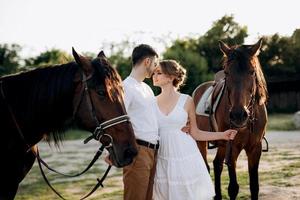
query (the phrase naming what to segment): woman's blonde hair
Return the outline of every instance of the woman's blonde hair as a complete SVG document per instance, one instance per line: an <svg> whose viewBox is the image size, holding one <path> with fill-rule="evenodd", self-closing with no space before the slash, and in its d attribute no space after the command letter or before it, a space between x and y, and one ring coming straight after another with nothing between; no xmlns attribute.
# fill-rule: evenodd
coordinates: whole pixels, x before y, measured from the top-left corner
<svg viewBox="0 0 300 200"><path fill-rule="evenodd" d="M183 85L184 82L186 77L186 69L181 66L177 61L173 60L163 60L161 61L160 62L160 66L163 73L172 76L176 77L175 78L172 83L174 87L178 88Z"/></svg>

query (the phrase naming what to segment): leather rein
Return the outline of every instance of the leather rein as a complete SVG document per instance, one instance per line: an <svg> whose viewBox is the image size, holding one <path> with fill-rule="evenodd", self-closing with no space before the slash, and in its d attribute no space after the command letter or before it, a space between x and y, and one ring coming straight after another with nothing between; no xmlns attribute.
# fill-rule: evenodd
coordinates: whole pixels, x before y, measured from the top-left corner
<svg viewBox="0 0 300 200"><path fill-rule="evenodd" d="M93 106L87 83L92 76L86 77L83 71L81 74L82 78L81 83L82 83L82 87L80 91L80 99L74 108L73 113L73 120L77 113L82 102L83 98L86 98L88 106L89 113L96 123L97 125L91 136L90 136L84 140L84 144L88 143L91 139L95 139L101 143L101 137L108 137L110 141L107 145L102 144L89 164L83 171L76 174L66 174L58 171L52 168L40 157L38 147L35 152L26 140L22 131L18 123L11 107L6 98L3 88L3 81L0 81L0 85L1 95L4 100L15 125L18 133L20 137L24 142L27 149L27 152L31 151L38 161L38 164L42 175L45 181L52 191L58 195L61 199L65 199L51 184L47 178L42 167L42 165L51 171L64 176L71 177L77 177L83 174L89 170L99 158L103 152L105 148L107 149L112 148L113 143L113 139L110 135L105 133L104 131L109 128L118 124L131 121L130 120L128 115L122 115L100 123L97 118L95 113L95 109ZM100 186L103 187L103 182L107 176L111 168L110 164L101 178L97 178L97 183L92 189L89 193L80 198L81 200L85 199L95 192Z"/></svg>

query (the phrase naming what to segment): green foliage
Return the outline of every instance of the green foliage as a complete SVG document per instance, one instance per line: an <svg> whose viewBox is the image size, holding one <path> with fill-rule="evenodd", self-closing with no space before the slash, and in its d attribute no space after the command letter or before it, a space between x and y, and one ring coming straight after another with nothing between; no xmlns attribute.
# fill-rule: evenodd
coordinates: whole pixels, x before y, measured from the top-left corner
<svg viewBox="0 0 300 200"><path fill-rule="evenodd" d="M131 59L130 54L132 50L135 46L135 44L131 43L128 39L118 43L110 43L108 47L106 47L110 53L109 60L112 64L115 67L122 78L123 79L124 79L130 74L132 67Z"/></svg>
<svg viewBox="0 0 300 200"><path fill-rule="evenodd" d="M0 44L0 76L8 74L15 73L20 64L19 65L20 60L20 56L18 55L21 49L21 47L17 44L10 44L12 45L6 44Z"/></svg>
<svg viewBox="0 0 300 200"><path fill-rule="evenodd" d="M244 39L248 36L247 31L247 26L241 26L236 22L234 21L234 17L225 15L221 19L214 22L212 28L207 31L203 36L199 37L197 47L198 52L204 57L206 58L210 71L217 72L220 68L220 62L223 55L221 51L219 50L219 46L218 41L221 40L225 42L230 45L242 44L244 43Z"/></svg>
<svg viewBox="0 0 300 200"><path fill-rule="evenodd" d="M69 54L61 50L57 49L52 49L41 53L41 54L36 57L29 58L25 60L25 62L26 66L31 67L47 66L52 65L60 64L72 61L73 59L73 57Z"/></svg>
<svg viewBox="0 0 300 200"><path fill-rule="evenodd" d="M280 113L282 114L276 113L271 113L273 114L269 114L268 117L267 130L272 130L289 131L296 130L295 124L293 122L293 114L286 114Z"/></svg>
<svg viewBox="0 0 300 200"><path fill-rule="evenodd" d="M109 60L118 71L123 80L125 78L130 74L131 70L131 61L130 57L126 57L123 53L124 52L119 51L114 53L109 57Z"/></svg>
<svg viewBox="0 0 300 200"><path fill-rule="evenodd" d="M185 40L176 40L171 47L167 48L163 56L164 59L173 59L178 61L187 71L187 79L184 86L180 89L184 93L191 94L196 87L201 83L207 80L211 79L212 75L208 72L208 68L207 64L206 59L199 54L196 50L196 40L192 39L187 39Z"/></svg>
<svg viewBox="0 0 300 200"><path fill-rule="evenodd" d="M167 48L163 56L165 58L174 59L179 61L187 70L187 77L186 85L182 88L182 92L186 93L191 94L196 87L203 82L208 80L212 80L213 76L213 72L218 71L221 67L220 62L223 55L219 49L218 41L221 40L227 42L229 45L242 44L247 36L247 27L241 26L235 22L233 16L229 16L225 15L225 16L213 23L212 28L207 31L204 35L196 39L192 38L174 41L171 47Z"/></svg>
<svg viewBox="0 0 300 200"><path fill-rule="evenodd" d="M270 36L266 36L263 45L262 49L262 53L260 54L260 58L261 64L267 77L276 76L287 76L291 75L295 73L300 73L300 29L296 29L291 37L284 37L277 34Z"/></svg>

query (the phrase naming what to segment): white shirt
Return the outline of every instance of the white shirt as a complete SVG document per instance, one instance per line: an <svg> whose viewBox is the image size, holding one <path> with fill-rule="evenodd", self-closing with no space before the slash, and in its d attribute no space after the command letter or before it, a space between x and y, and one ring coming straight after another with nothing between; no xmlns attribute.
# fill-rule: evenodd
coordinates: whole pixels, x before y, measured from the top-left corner
<svg viewBox="0 0 300 200"><path fill-rule="evenodd" d="M155 98L152 90L147 84L143 82L139 82L129 75L123 82L125 96L124 100L126 111L130 118L136 138L155 144L156 144L159 139L158 130L158 124L156 115L154 107L155 103Z"/></svg>

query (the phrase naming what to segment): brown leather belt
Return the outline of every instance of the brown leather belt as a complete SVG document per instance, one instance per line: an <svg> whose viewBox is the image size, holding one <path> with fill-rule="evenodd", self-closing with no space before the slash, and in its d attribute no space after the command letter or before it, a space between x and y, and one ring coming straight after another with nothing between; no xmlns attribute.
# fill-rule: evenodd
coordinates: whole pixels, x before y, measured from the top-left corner
<svg viewBox="0 0 300 200"><path fill-rule="evenodd" d="M159 148L159 143L155 144L153 144L149 142L143 140L137 139L136 140L137 144L150 148L156 150Z"/></svg>

